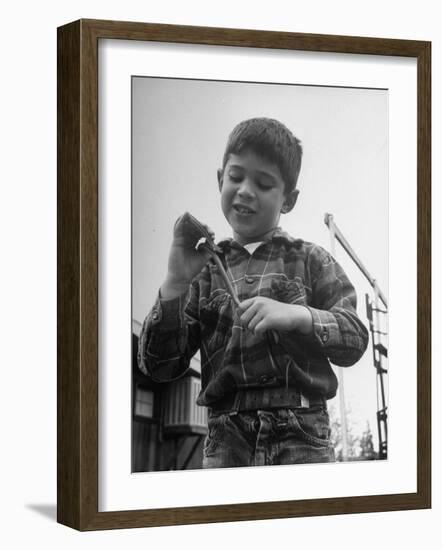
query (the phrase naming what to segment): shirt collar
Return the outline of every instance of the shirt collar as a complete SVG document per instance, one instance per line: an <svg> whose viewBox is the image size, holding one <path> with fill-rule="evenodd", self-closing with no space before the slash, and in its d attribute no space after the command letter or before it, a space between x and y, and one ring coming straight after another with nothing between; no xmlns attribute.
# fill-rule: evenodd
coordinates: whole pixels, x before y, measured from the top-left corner
<svg viewBox="0 0 442 550"><path fill-rule="evenodd" d="M285 244L291 245L296 244L299 240L292 237L286 232L279 227L277 227L268 242L281 242ZM232 238L226 238L221 240L217 243L220 248L224 251L230 248L242 249L243 247L236 241Z"/></svg>

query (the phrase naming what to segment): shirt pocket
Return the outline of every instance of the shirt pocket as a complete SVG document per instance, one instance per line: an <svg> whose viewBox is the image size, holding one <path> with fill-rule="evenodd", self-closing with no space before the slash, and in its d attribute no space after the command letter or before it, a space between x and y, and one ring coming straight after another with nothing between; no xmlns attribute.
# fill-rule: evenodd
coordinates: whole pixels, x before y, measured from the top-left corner
<svg viewBox="0 0 442 550"><path fill-rule="evenodd" d="M233 307L232 300L229 294L224 293L212 296L207 300L202 301L200 305L200 312L201 334L202 339L210 352L215 351L221 347L226 345L228 338L232 331L233 315Z"/></svg>
<svg viewBox="0 0 442 550"><path fill-rule="evenodd" d="M282 278L272 280L271 285L271 290L273 299L286 303L301 305L307 305L308 299L306 289L301 281L295 280L291 280Z"/></svg>

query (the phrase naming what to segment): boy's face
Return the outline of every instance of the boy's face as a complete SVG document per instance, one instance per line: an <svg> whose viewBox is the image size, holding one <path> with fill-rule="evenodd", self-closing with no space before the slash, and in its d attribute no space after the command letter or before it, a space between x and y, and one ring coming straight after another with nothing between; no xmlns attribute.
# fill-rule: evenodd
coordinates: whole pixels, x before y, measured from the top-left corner
<svg viewBox="0 0 442 550"><path fill-rule="evenodd" d="M286 213L293 209L299 191L295 190L288 194L285 193L285 185L278 166L266 160L249 149L239 154L231 154L223 170L218 170L218 179L221 196L221 204L223 212L232 229L235 240L241 244L246 244L265 240L269 238L278 224L281 212Z"/></svg>

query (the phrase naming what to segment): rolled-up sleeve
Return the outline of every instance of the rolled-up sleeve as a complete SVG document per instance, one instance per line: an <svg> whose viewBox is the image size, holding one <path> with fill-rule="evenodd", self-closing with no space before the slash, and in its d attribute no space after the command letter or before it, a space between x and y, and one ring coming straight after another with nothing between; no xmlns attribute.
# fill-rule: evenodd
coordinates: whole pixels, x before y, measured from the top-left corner
<svg viewBox="0 0 442 550"><path fill-rule="evenodd" d="M194 305L196 299L194 286L187 294L171 300L163 300L159 294L153 307L144 322L139 336L138 357L138 364L141 371L155 381L160 382L167 382L181 377L188 368L192 357L199 347L199 325Z"/></svg>
<svg viewBox="0 0 442 550"><path fill-rule="evenodd" d="M311 260L310 267L312 278L312 304L308 306L312 316L313 324L313 329L309 339L316 349L326 355L331 362L339 366L351 366L359 360L367 348L368 342L368 333L367 329L356 313L357 299L355 290L342 268L330 254L318 246L315 255Z"/></svg>
<svg viewBox="0 0 442 550"><path fill-rule="evenodd" d="M339 366L346 367L354 364L363 356L368 344L368 331L356 313L357 301L355 290L342 268L328 252L319 246L315 246L307 261L307 284L312 287L311 297L306 306L310 311L312 318L312 332L307 335L289 332L281 335L287 349L296 349L299 355L303 352L305 357L324 356L331 362Z"/></svg>

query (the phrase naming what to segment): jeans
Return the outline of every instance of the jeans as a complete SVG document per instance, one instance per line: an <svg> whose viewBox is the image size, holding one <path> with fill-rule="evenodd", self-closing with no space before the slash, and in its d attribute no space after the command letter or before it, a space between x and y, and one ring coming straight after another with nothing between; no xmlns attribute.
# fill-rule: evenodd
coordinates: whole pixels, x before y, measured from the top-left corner
<svg viewBox="0 0 442 550"><path fill-rule="evenodd" d="M263 410L230 413L214 413L209 410L208 431L204 445L203 468L215 468L331 462L335 461L334 450L330 443L330 430L328 413L324 405L307 408Z"/></svg>

